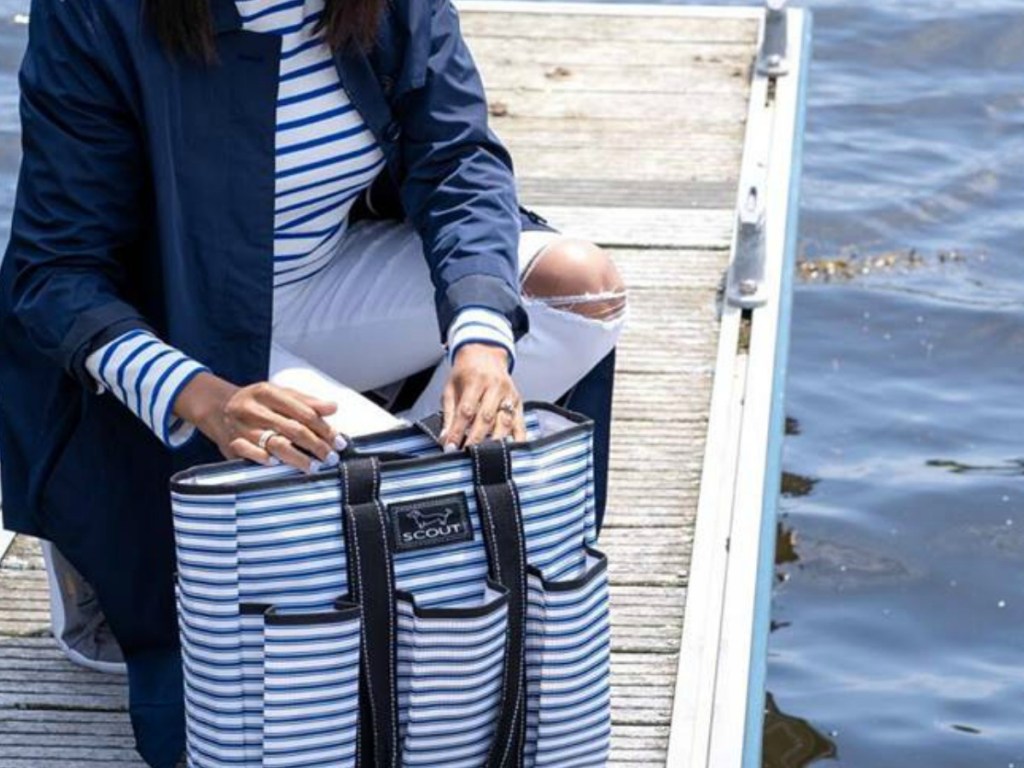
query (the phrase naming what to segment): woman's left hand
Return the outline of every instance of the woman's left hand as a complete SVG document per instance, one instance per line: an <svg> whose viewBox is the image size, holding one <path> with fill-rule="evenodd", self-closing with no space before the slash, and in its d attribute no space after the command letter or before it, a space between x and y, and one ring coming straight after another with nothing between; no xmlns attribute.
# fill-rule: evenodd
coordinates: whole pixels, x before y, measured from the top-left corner
<svg viewBox="0 0 1024 768"><path fill-rule="evenodd" d="M458 349L442 399L444 418L444 428L441 434L447 452L478 443L489 437L500 440L510 435L517 440L525 440L526 434L521 399L508 369L508 353L502 348L486 344L468 343Z"/></svg>

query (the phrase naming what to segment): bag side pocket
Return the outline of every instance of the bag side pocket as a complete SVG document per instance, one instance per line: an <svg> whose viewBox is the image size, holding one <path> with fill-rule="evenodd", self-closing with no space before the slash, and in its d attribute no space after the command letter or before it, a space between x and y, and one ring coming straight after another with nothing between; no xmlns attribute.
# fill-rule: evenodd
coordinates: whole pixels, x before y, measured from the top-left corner
<svg viewBox="0 0 1024 768"><path fill-rule="evenodd" d="M508 621L508 592L502 587L489 581L478 605L468 607L419 607L411 594L402 592L397 594L399 730L402 765L442 768L478 768L484 764L493 739L503 692L503 673Z"/></svg>
<svg viewBox="0 0 1024 768"><path fill-rule="evenodd" d="M263 768L331 765L338 768L355 768L357 756L357 731L359 707L359 669L361 654L361 619L358 604L339 601L334 611L313 613L288 613L272 608L266 612L264 623Z"/></svg>
<svg viewBox="0 0 1024 768"><path fill-rule="evenodd" d="M189 765L193 768L216 768L229 763L240 768L257 768L260 764L258 759L248 760L244 729L243 699L238 695L241 685L242 670L238 611L232 602L200 584L188 581L179 574L176 584L176 599L181 642Z"/></svg>
<svg viewBox="0 0 1024 768"><path fill-rule="evenodd" d="M526 654L527 708L525 766L555 766L562 768L605 765L608 759L611 729L610 704L610 638L607 560L602 553L587 547L585 566L581 575L572 579L552 582L544 580L536 569L529 568L528 587Z"/></svg>

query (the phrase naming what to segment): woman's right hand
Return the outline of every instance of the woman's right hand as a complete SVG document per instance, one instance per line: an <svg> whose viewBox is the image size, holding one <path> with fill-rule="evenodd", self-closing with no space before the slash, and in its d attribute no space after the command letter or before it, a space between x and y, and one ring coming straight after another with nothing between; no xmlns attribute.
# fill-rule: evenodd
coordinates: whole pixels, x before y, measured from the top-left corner
<svg viewBox="0 0 1024 768"><path fill-rule="evenodd" d="M174 408L175 415L193 424L216 445L226 458L243 458L266 465L284 462L306 472L315 472L322 466L331 466L338 463L338 451L345 448L344 442L323 418L337 411L336 404L305 395L297 391L265 382L239 387L210 373L203 372L193 378L177 396ZM275 432L262 449L259 445L261 436L268 430Z"/></svg>

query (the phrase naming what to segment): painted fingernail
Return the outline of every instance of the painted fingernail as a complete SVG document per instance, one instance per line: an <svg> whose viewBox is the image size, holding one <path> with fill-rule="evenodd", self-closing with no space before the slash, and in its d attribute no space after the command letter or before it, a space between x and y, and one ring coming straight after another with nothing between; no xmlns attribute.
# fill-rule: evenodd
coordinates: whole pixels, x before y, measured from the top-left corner
<svg viewBox="0 0 1024 768"><path fill-rule="evenodd" d="M270 456L267 463L270 466L278 466L282 464L282 460L275 456Z"/></svg>
<svg viewBox="0 0 1024 768"><path fill-rule="evenodd" d="M324 461L324 466L328 467L332 467L337 466L340 462L340 457L337 451L330 451L327 455Z"/></svg>
<svg viewBox="0 0 1024 768"><path fill-rule="evenodd" d="M322 467L321 461L316 460L312 460L310 463L308 472L311 474L318 472Z"/></svg>
<svg viewBox="0 0 1024 768"><path fill-rule="evenodd" d="M444 453L450 453L454 452L458 450L457 446L453 443L446 443L443 449Z"/></svg>
<svg viewBox="0 0 1024 768"><path fill-rule="evenodd" d="M334 439L333 443L336 450L340 452L345 450L348 445L348 441L341 435L337 435Z"/></svg>
<svg viewBox="0 0 1024 768"><path fill-rule="evenodd" d="M439 434L439 439L443 440L446 437L447 433L447 427L443 427L445 428L442 428Z"/></svg>

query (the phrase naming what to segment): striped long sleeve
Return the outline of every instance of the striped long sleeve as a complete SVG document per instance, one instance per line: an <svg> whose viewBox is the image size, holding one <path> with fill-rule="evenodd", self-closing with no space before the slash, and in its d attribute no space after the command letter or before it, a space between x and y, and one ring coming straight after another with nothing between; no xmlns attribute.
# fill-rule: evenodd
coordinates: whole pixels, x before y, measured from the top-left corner
<svg viewBox="0 0 1024 768"><path fill-rule="evenodd" d="M449 362L452 363L459 348L467 343L483 343L504 348L508 354L510 373L513 369L515 362L515 341L511 325L503 314L484 308L470 308L460 311L448 330L448 348Z"/></svg>
<svg viewBox="0 0 1024 768"><path fill-rule="evenodd" d="M182 447L195 434L195 426L173 415L173 408L176 397L194 376L209 369L147 331L135 330L118 337L90 354L86 360L86 368L99 384L98 392L109 391L147 425L166 446L173 448Z"/></svg>

